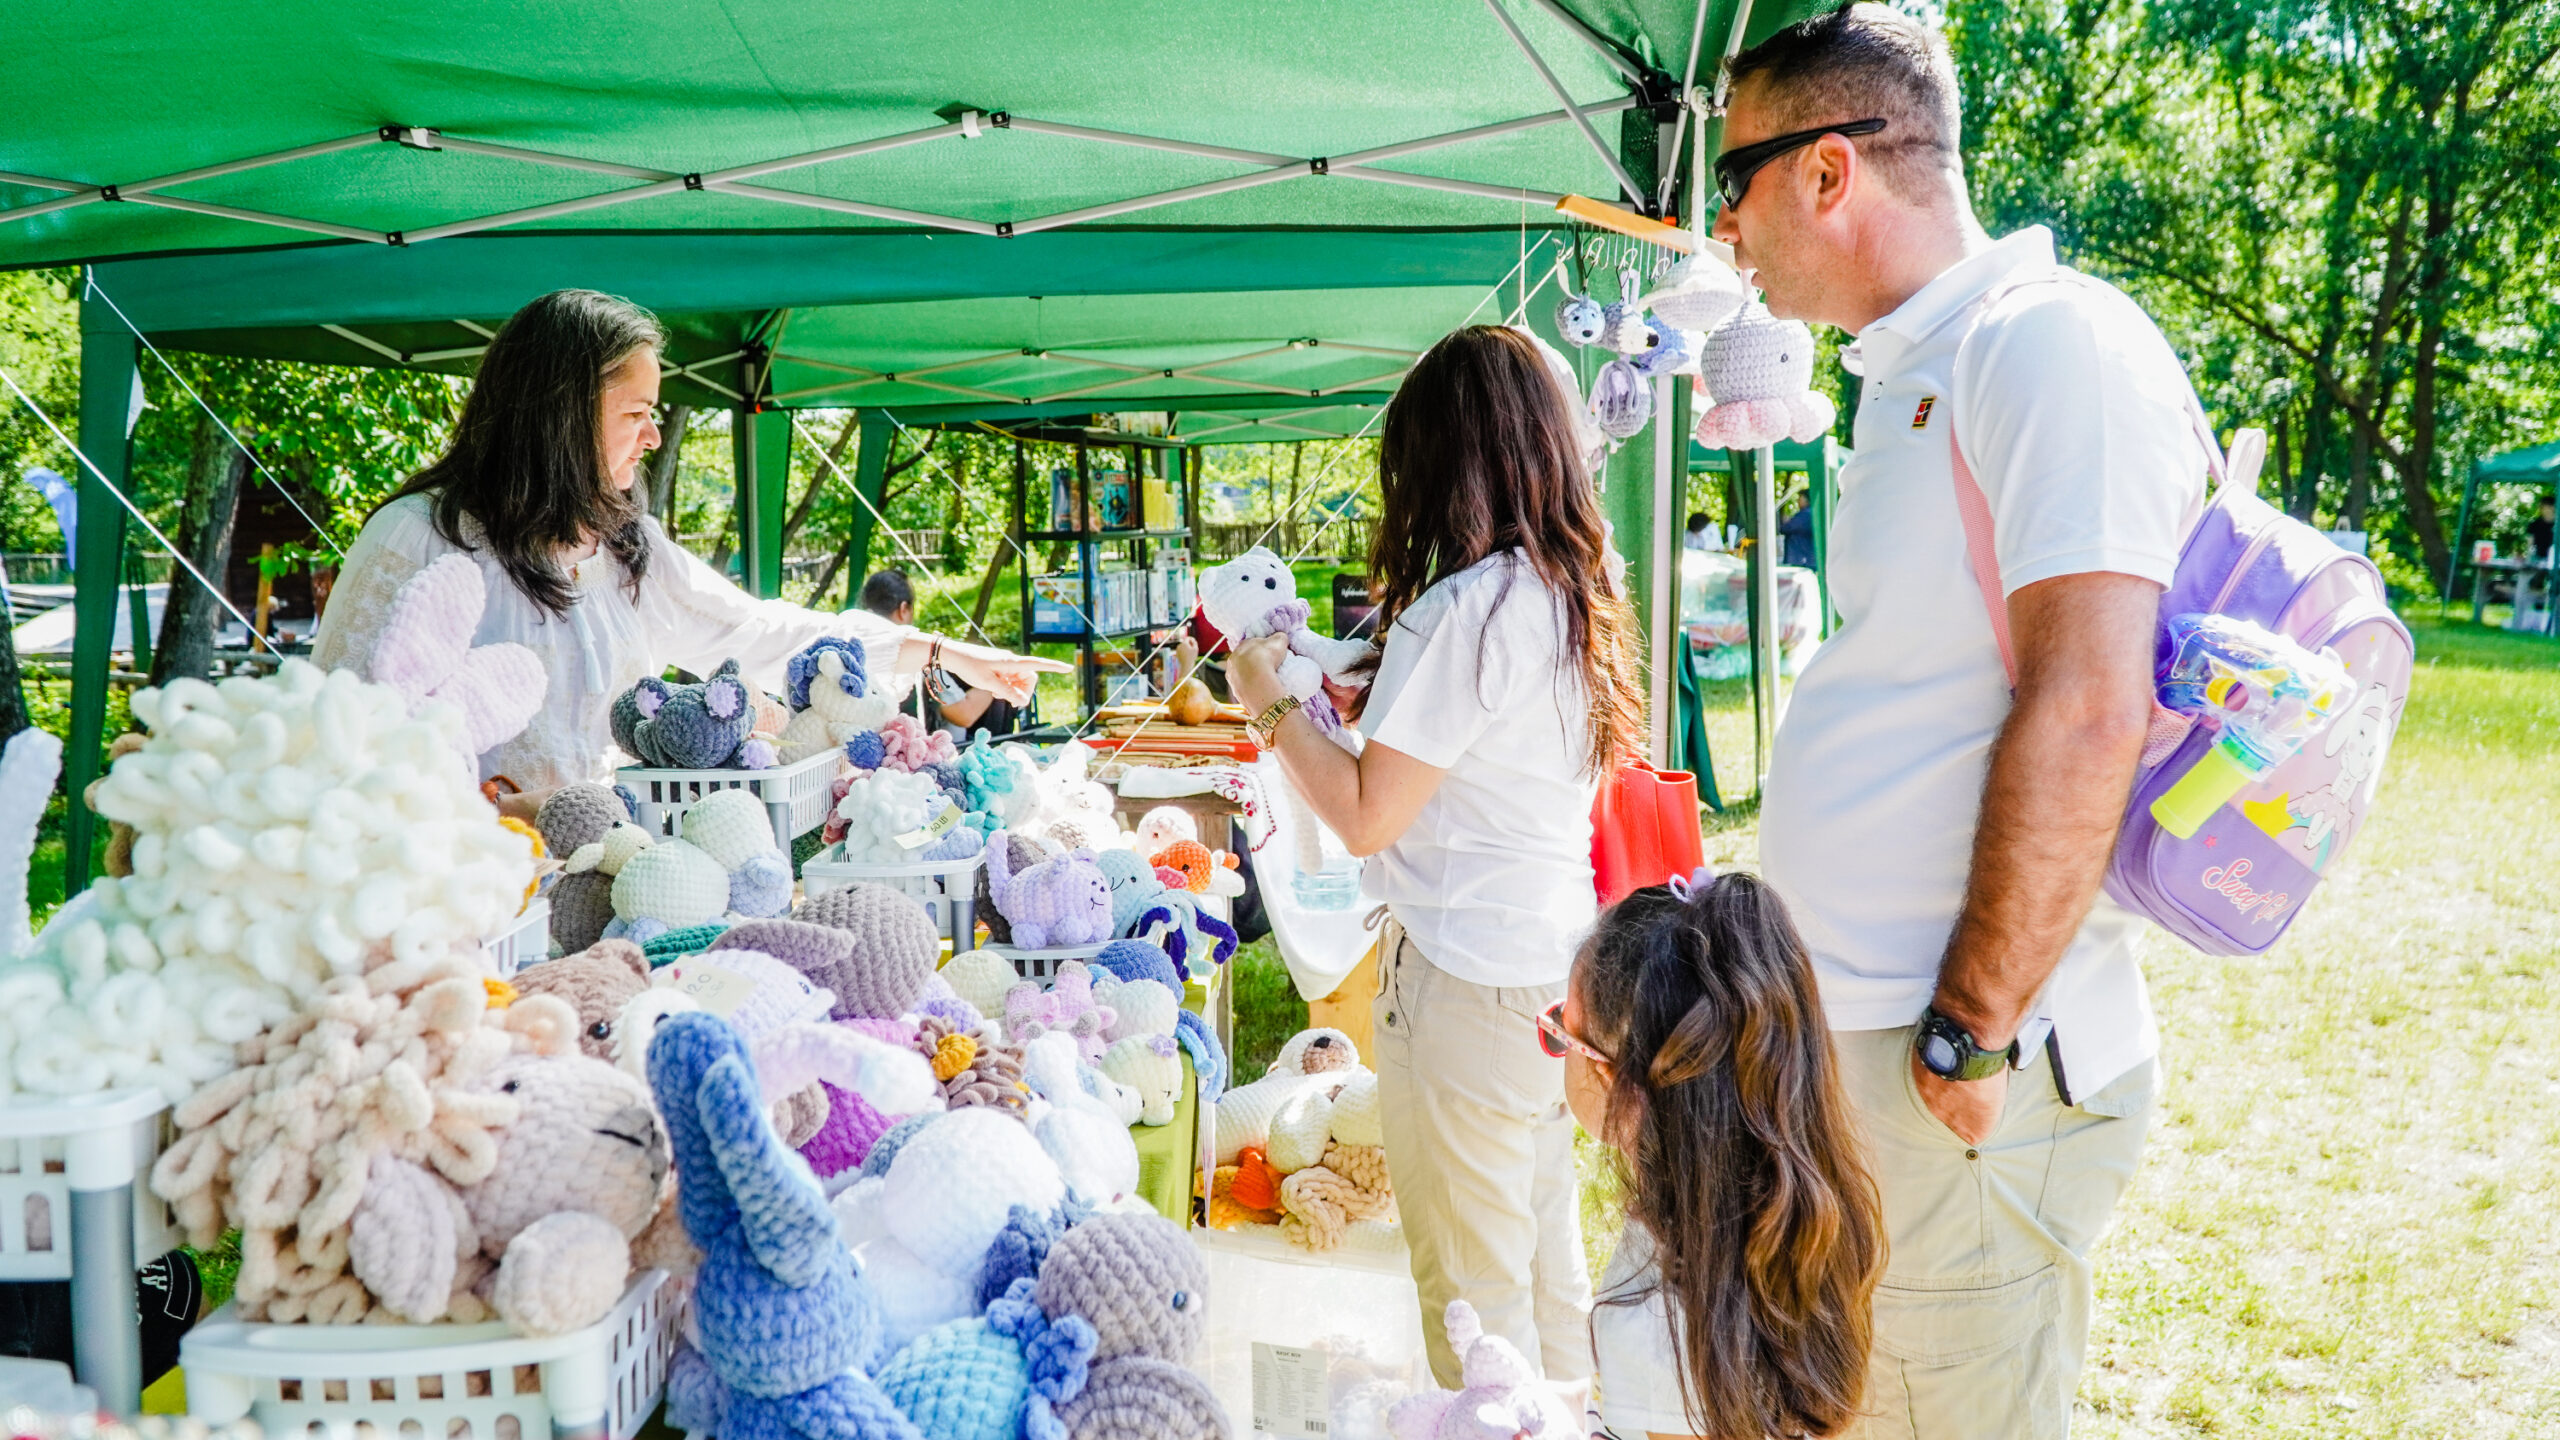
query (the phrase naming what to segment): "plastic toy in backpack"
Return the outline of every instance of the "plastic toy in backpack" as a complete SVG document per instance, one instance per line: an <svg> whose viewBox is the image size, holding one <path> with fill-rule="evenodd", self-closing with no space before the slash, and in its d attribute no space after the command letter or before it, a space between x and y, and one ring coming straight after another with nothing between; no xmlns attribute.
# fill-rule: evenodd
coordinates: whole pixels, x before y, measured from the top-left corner
<svg viewBox="0 0 2560 1440"><path fill-rule="evenodd" d="M991 836L984 868L993 905L1005 918L1014 946L1025 949L1069 948L1102 942L1113 937L1113 898L1110 886L1089 851L1042 860L1018 872L1011 868L1011 846L995 843Z"/></svg>
<svg viewBox="0 0 2560 1440"><path fill-rule="evenodd" d="M2220 735L2179 779L2151 803L2151 812L2169 834L2187 840L2228 800L2290 758L2341 715L2356 691L2342 664L2250 622L2208 613L2174 616L2164 631L2172 649L2157 686L2161 707L2214 725Z"/></svg>
<svg viewBox="0 0 2560 1440"><path fill-rule="evenodd" d="M1321 685L1324 680L1346 685L1366 684L1358 664L1372 652L1366 641L1323 638L1307 627L1312 608L1297 596L1295 576L1288 563L1259 544L1233 559L1201 572L1198 582L1202 611L1212 625L1233 641L1280 633L1288 638L1290 657L1281 664L1277 677L1286 693L1296 698L1317 729L1356 754L1357 746Z"/></svg>
<svg viewBox="0 0 2560 1440"><path fill-rule="evenodd" d="M688 807L679 820L680 836L711 857L728 874L728 913L749 918L766 918L789 913L793 880L789 857L777 846L766 805L748 790L732 788L713 792Z"/></svg>
<svg viewBox="0 0 2560 1440"><path fill-rule="evenodd" d="M773 748L753 738L757 719L754 693L740 677L737 661L725 660L706 680L693 684L675 684L653 676L644 677L616 700L609 715L616 743L644 766L677 769L764 769L777 763Z"/></svg>
<svg viewBox="0 0 2560 1440"><path fill-rule="evenodd" d="M515 923L535 872L528 840L503 826L469 770L456 763L464 722L455 707L430 704L414 717L395 688L288 658L273 675L208 684L188 679L136 693L131 710L150 735L119 758L91 792L97 814L130 829L130 875L104 877L58 910L42 934L0 969L0 1002L14 1022L0 1049L0 1089L70 1097L147 1084L176 1100L237 1066L236 1046L290 1016L334 977L354 977L389 960L415 963L450 955L481 963L480 943ZM42 740L19 740L21 782L51 788Z"/></svg>
<svg viewBox="0 0 2560 1440"><path fill-rule="evenodd" d="M556 1335L580 1329L603 1318L621 1298L632 1272L632 1243L660 1212L670 1155L646 1086L603 1060L572 1054L519 1056L501 1063L472 1092L513 1101L514 1115L494 1131L495 1151L488 1173L475 1183L455 1185L423 1165L387 1153L375 1155L347 1239L350 1269L394 1316L414 1324L495 1314L526 1335Z"/></svg>
<svg viewBox="0 0 2560 1440"><path fill-rule="evenodd" d="M1123 849L1099 852L1093 863L1110 885L1113 932L1119 938L1159 938L1181 979L1190 979L1195 967L1202 972L1231 958L1240 942L1231 925L1200 909L1197 897L1187 889L1170 885L1152 864Z"/></svg>
<svg viewBox="0 0 2560 1440"><path fill-rule="evenodd" d="M820 1188L769 1128L746 1044L722 1020L698 1012L670 1017L651 1045L648 1062L653 1093L673 1144L683 1224L702 1255L692 1286L692 1329L708 1375L721 1389L715 1402L694 1392L688 1408L717 1414L719 1432L730 1440L798 1436L814 1440L922 1440L915 1428L866 1376L881 1352L880 1307L859 1265L840 1242L837 1223Z"/></svg>
<svg viewBox="0 0 2560 1440"><path fill-rule="evenodd" d="M856 1228L878 1230L857 1243L855 1252L881 1299L887 1340L894 1351L935 1326L976 1313L984 1265L1014 1206L1047 1215L1067 1197L1064 1182L1052 1160L1021 1120L981 1107L951 1111L924 1126L898 1146L879 1177L860 1180L836 1197L837 1211L854 1215Z"/></svg>
<svg viewBox="0 0 2560 1440"><path fill-rule="evenodd" d="M1837 415L1832 400L1812 388L1816 346L1809 329L1800 321L1775 319L1758 301L1747 301L1706 337L1699 364L1700 387L1711 402L1699 415L1692 434L1707 448L1757 449L1784 439L1807 443L1830 431Z"/></svg>
<svg viewBox="0 0 2560 1440"><path fill-rule="evenodd" d="M857 642L825 637L804 648L787 663L785 697L796 713L785 730L778 754L781 763L789 764L826 750L844 746L861 734L876 731L896 713L893 699L872 693L864 650Z"/></svg>
<svg viewBox="0 0 2560 1440"><path fill-rule="evenodd" d="M1399 1400L1389 1412L1388 1427L1394 1440L1569 1440L1580 1433L1581 1418L1541 1383L1540 1374L1510 1340L1485 1333L1473 1307L1465 1300L1451 1300L1444 1313L1445 1336L1460 1364L1463 1390L1434 1390Z"/></svg>
<svg viewBox="0 0 2560 1440"><path fill-rule="evenodd" d="M1226 1414L1190 1365L1206 1334L1206 1266L1179 1227L1157 1215L1096 1216L1070 1228L1051 1246L1035 1277L1018 1277L981 1317L964 1318L928 1332L881 1368L881 1385L927 1433L946 1440L1225 1440L1231 1433Z"/></svg>
<svg viewBox="0 0 2560 1440"><path fill-rule="evenodd" d="M472 646L486 603L485 580L478 564L465 555L446 555L415 574L396 591L389 617L367 666L371 678L402 693L413 716L431 702L450 704L462 718L462 750L472 761L475 780L477 757L520 733L540 709L548 684L542 662L525 646L509 643Z"/></svg>

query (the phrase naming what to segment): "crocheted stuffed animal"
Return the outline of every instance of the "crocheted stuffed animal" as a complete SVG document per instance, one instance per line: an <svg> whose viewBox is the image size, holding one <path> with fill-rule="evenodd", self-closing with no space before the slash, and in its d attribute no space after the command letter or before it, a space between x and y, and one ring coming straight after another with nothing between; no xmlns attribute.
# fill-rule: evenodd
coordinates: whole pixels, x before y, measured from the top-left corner
<svg viewBox="0 0 2560 1440"><path fill-rule="evenodd" d="M541 708L548 682L541 661L525 646L509 643L472 647L486 603L485 581L478 565L467 556L453 553L427 566L399 587L369 663L369 677L402 693L413 717L434 701L453 706L462 720L462 751L473 759L476 782L476 757L520 733Z"/></svg>
<svg viewBox="0 0 2560 1440"><path fill-rule="evenodd" d="M975 1312L982 1273L989 1252L1015 1206L1046 1215L1066 1196L1065 1186L1054 1162L1021 1121L982 1107L955 1110L927 1124L898 1146L878 1179L859 1182L838 1198L838 1207L876 1214L879 1233L861 1242L856 1252L882 1300L891 1349L901 1348L929 1328Z"/></svg>
<svg viewBox="0 0 2560 1440"><path fill-rule="evenodd" d="M617 1056L619 1033L617 1025L630 1001L650 986L650 965L639 947L627 941L600 941L579 952L524 966L511 981L519 995L552 995L568 1003L577 1014L579 1048L587 1057L612 1062Z"/></svg>
<svg viewBox="0 0 2560 1440"><path fill-rule="evenodd" d="M1385 1155L1376 1075L1364 1070L1334 1072L1328 1079L1341 1081L1303 1088L1283 1102L1273 1118L1264 1162L1279 1180L1278 1191L1284 1236L1310 1249L1327 1250L1340 1246L1360 1222L1384 1221L1393 1213L1393 1197Z"/></svg>
<svg viewBox="0 0 2560 1440"><path fill-rule="evenodd" d="M1053 1032L1024 1043L1024 1076L1041 1100L1025 1115L1032 1133L1055 1163L1070 1195L1088 1206L1105 1209L1146 1202L1136 1196L1140 1178L1139 1160L1129 1128L1137 1116L1123 1114L1118 1097L1104 1095L1105 1076L1081 1059L1070 1036Z"/></svg>
<svg viewBox="0 0 2560 1440"><path fill-rule="evenodd" d="M818 1440L922 1440L866 1374L880 1348L879 1306L860 1268L839 1240L836 1221L815 1181L771 1132L747 1045L725 1022L702 1012L673 1015L660 1028L649 1050L650 1085L673 1145L683 1226L703 1255L694 1280L692 1311L703 1366L687 1379L687 1408L695 1417L710 1411L726 1440L775 1440L786 1435Z"/></svg>
<svg viewBox="0 0 2560 1440"><path fill-rule="evenodd" d="M1001 1012L1006 1034L1018 1042L1027 1042L1053 1030L1075 1038L1082 1058L1089 1064L1098 1064L1108 1044L1104 1037L1119 1018L1110 1008L1097 1004L1091 971L1081 962L1069 961L1059 966L1046 991L1036 982L1022 980L1009 989Z"/></svg>
<svg viewBox="0 0 2560 1440"><path fill-rule="evenodd" d="M632 1242L658 1212L670 1156L646 1087L609 1063L582 1055L520 1056L502 1063L473 1087L473 1093L512 1098L516 1115L494 1133L496 1152L487 1175L474 1184L455 1185L413 1161L382 1153L374 1158L347 1237L350 1268L391 1314L412 1323L431 1323L452 1312L458 1299L473 1298L526 1335L552 1335L581 1329L608 1314L629 1283Z"/></svg>
<svg viewBox="0 0 2560 1440"><path fill-rule="evenodd" d="M1246 888L1238 857L1231 852L1211 849L1196 840L1182 839L1168 843L1150 856L1150 863L1160 870L1171 869L1182 876L1181 887L1196 895L1209 895L1231 899L1242 896Z"/></svg>
<svg viewBox="0 0 2560 1440"><path fill-rule="evenodd" d="M991 836L985 867L991 901L1009 923L1013 944L1022 949L1064 948L1096 943L1113 937L1111 888L1088 851L1040 861L1021 871L1011 869L1011 846L995 844Z"/></svg>
<svg viewBox="0 0 2560 1440"><path fill-rule="evenodd" d="M1291 654L1277 673L1285 692L1297 698L1316 727L1350 750L1356 744L1346 736L1340 715L1321 687L1327 677L1339 684L1361 683L1358 665L1371 651L1366 641L1322 638L1307 627L1312 608L1297 596L1295 578L1286 561L1258 544L1232 560L1200 572L1198 585L1202 609L1209 622L1233 641L1277 633L1287 635Z"/></svg>
<svg viewBox="0 0 2560 1440"><path fill-rule="evenodd" d="M332 976L353 976L388 958L479 957L479 942L514 922L534 872L529 841L505 828L455 755L464 742L459 710L434 704L412 718L402 693L347 671L327 673L290 659L274 675L210 685L187 679L135 694L131 706L151 738L119 760L95 790L98 814L132 827L132 875L104 878L64 906L25 952L0 970L0 1010L14 1022L0 1040L0 1081L12 1089L69 1096L146 1083L177 1099L239 1064L234 1046L290 1015Z"/></svg>
<svg viewBox="0 0 2560 1440"><path fill-rule="evenodd" d="M989 852L999 845L1005 847L1007 869L1017 873L1054 856L1056 852L1040 840L1025 831L1007 828L992 832L988 839ZM977 870L974 881L974 909L977 919L986 928L990 944L1007 945L1013 944L1010 926L1003 913L994 903L989 876L995 862L991 859Z"/></svg>
<svg viewBox="0 0 2560 1440"><path fill-rule="evenodd" d="M610 713L615 742L646 766L681 769L767 769L778 762L772 747L752 739L757 720L754 694L740 677L737 660L725 660L706 681L689 685L672 684L655 676L644 677L617 699Z"/></svg>
<svg viewBox="0 0 2560 1440"><path fill-rule="evenodd" d="M1748 290L1732 267L1716 256L1702 254L1685 257L1665 272L1641 301L1642 306L1670 326L1695 335L1708 334L1740 308L1748 297Z"/></svg>
<svg viewBox="0 0 2560 1440"><path fill-rule="evenodd" d="M843 639L821 638L792 657L787 666L786 698L796 713L784 732L779 752L781 763L788 764L828 749L844 746L860 734L875 731L896 713L893 699L871 693L865 654L860 644Z"/></svg>
<svg viewBox="0 0 2560 1440"><path fill-rule="evenodd" d="M1097 1003L1107 1004L1115 1015L1104 1036L1115 1046L1134 1037L1168 1035L1190 1054L1206 1101L1219 1101L1226 1081L1227 1061L1222 1047L1202 1015L1180 1008L1180 981L1172 978L1170 964L1156 947L1137 941L1116 941L1095 958L1094 966L1106 973L1093 983ZM1142 1066L1145 1062L1131 1057L1123 1063Z"/></svg>
<svg viewBox="0 0 2560 1440"><path fill-rule="evenodd" d="M678 838L652 843L623 861L614 877L611 894L616 919L606 927L606 937L643 942L669 931L708 923L728 913L730 876L713 857L688 841Z"/></svg>
<svg viewBox="0 0 2560 1440"><path fill-rule="evenodd" d="M1114 1043L1105 1054L1100 1068L1107 1077L1138 1090L1142 1100L1140 1123L1151 1126L1169 1124L1176 1118L1184 1076L1179 1047L1171 1035L1134 1036Z"/></svg>
<svg viewBox="0 0 2560 1440"><path fill-rule="evenodd" d="M622 855L605 866L605 838L618 826L628 826L631 833L622 849L635 849L649 840L647 832L630 823L632 818L611 786L585 781L559 789L543 801L534 821L548 851L563 863L563 871L549 887L551 940L566 953L584 950L596 942L613 919L610 889Z"/></svg>
<svg viewBox="0 0 2560 1440"><path fill-rule="evenodd" d="M1538 1373L1510 1340L1485 1334L1474 1308L1463 1299L1451 1301L1444 1312L1445 1335L1461 1363L1463 1389L1455 1392L1436 1390L1409 1396L1389 1409L1388 1424L1393 1440L1566 1440L1578 1434L1579 1417L1568 1414L1557 1398L1540 1384Z"/></svg>
<svg viewBox="0 0 2560 1440"><path fill-rule="evenodd" d="M1244 1147L1267 1148L1274 1118L1284 1102L1304 1088L1328 1083L1331 1077L1363 1072L1355 1045L1342 1032L1326 1027L1302 1031L1284 1044L1264 1078L1226 1091L1217 1107L1216 1164L1231 1165Z"/></svg>
<svg viewBox="0 0 2560 1440"><path fill-rule="evenodd" d="M850 782L831 814L841 825L842 859L857 864L897 864L963 859L982 850L985 839L971 826L958 823L942 836L910 849L900 837L924 837L928 826L950 806L949 797L932 775L883 769Z"/></svg>
<svg viewBox="0 0 2560 1440"><path fill-rule="evenodd" d="M892 1018L909 1013L930 979L941 952L941 937L927 911L915 899L881 885L859 883L805 899L793 917L804 926L821 927L845 938L810 936L795 930L780 942L760 926L739 926L755 938L752 944L801 968L837 995L837 1019L861 1016Z"/></svg>
<svg viewBox="0 0 2560 1440"><path fill-rule="evenodd" d="M718 790L687 807L678 824L682 837L708 855L728 873L728 913L755 918L785 915L790 909L793 879L789 857L777 846L765 803L744 788Z"/></svg>
<svg viewBox="0 0 2560 1440"><path fill-rule="evenodd" d="M1153 865L1124 849L1098 852L1093 862L1110 885L1114 934L1120 938L1158 938L1183 979L1189 979L1195 965L1202 971L1231 957L1239 942L1235 931L1225 922L1198 909L1197 897L1186 889L1168 885Z"/></svg>
<svg viewBox="0 0 2560 1440"><path fill-rule="evenodd" d="M1809 443L1830 429L1837 415L1832 400L1811 388L1815 356L1813 339L1805 323L1773 318L1759 302L1744 303L1706 338L1700 362L1700 386L1714 402L1699 415L1693 432L1699 443L1710 448L1755 449L1784 438Z"/></svg>

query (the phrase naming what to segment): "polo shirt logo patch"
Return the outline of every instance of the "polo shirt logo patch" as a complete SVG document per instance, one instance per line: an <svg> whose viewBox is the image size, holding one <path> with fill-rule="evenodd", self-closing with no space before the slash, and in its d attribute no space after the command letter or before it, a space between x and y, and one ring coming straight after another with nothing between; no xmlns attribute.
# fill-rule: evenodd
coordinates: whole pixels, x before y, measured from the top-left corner
<svg viewBox="0 0 2560 1440"><path fill-rule="evenodd" d="M1911 424L1912 430L1921 430L1926 428L1937 398L1933 395L1925 397L1919 402Z"/></svg>

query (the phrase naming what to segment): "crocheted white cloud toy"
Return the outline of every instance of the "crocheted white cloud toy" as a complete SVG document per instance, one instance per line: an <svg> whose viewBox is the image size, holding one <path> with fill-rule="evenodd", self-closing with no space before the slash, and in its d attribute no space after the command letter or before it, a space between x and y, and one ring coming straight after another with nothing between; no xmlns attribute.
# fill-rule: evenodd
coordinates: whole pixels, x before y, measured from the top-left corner
<svg viewBox="0 0 2560 1440"><path fill-rule="evenodd" d="M133 827L132 875L102 878L64 907L24 954L0 965L0 1088L72 1097L139 1083L158 1086L175 1101L235 1066L234 1046L289 1015L330 977L357 975L386 959L479 958L479 943L514 920L534 873L531 842L506 828L454 755L468 743L461 710L429 704L412 717L405 694L347 671L328 673L290 658L273 675L209 684L188 679L134 695L131 708L151 738L117 761L95 792L98 814Z"/></svg>
<svg viewBox="0 0 2560 1440"><path fill-rule="evenodd" d="M1698 442L1710 448L1755 449L1786 439L1809 443L1830 429L1836 417L1834 402L1811 388L1815 355L1812 334L1802 322L1776 319L1758 302L1746 302L1707 337L1700 361L1701 384L1714 403L1701 412L1693 431Z"/></svg>

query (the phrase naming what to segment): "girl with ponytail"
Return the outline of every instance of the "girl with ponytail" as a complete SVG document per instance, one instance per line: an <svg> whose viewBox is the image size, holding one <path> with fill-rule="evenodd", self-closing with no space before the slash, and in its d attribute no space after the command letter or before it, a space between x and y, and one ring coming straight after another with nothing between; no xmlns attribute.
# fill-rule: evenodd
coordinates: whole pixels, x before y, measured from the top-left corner
<svg viewBox="0 0 2560 1440"><path fill-rule="evenodd" d="M1635 892L1606 913L1576 959L1564 997L1541 1016L1541 1045L1566 1063L1566 1096L1578 1121L1612 1150L1626 1223L1592 1315L1602 1414L1615 1436L1696 1436L1724 1440L1833 1436L1859 1416L1870 1341L1871 1292L1883 1268L1885 1243L1877 1191L1862 1157L1804 947L1777 896L1753 876L1697 877Z"/></svg>

